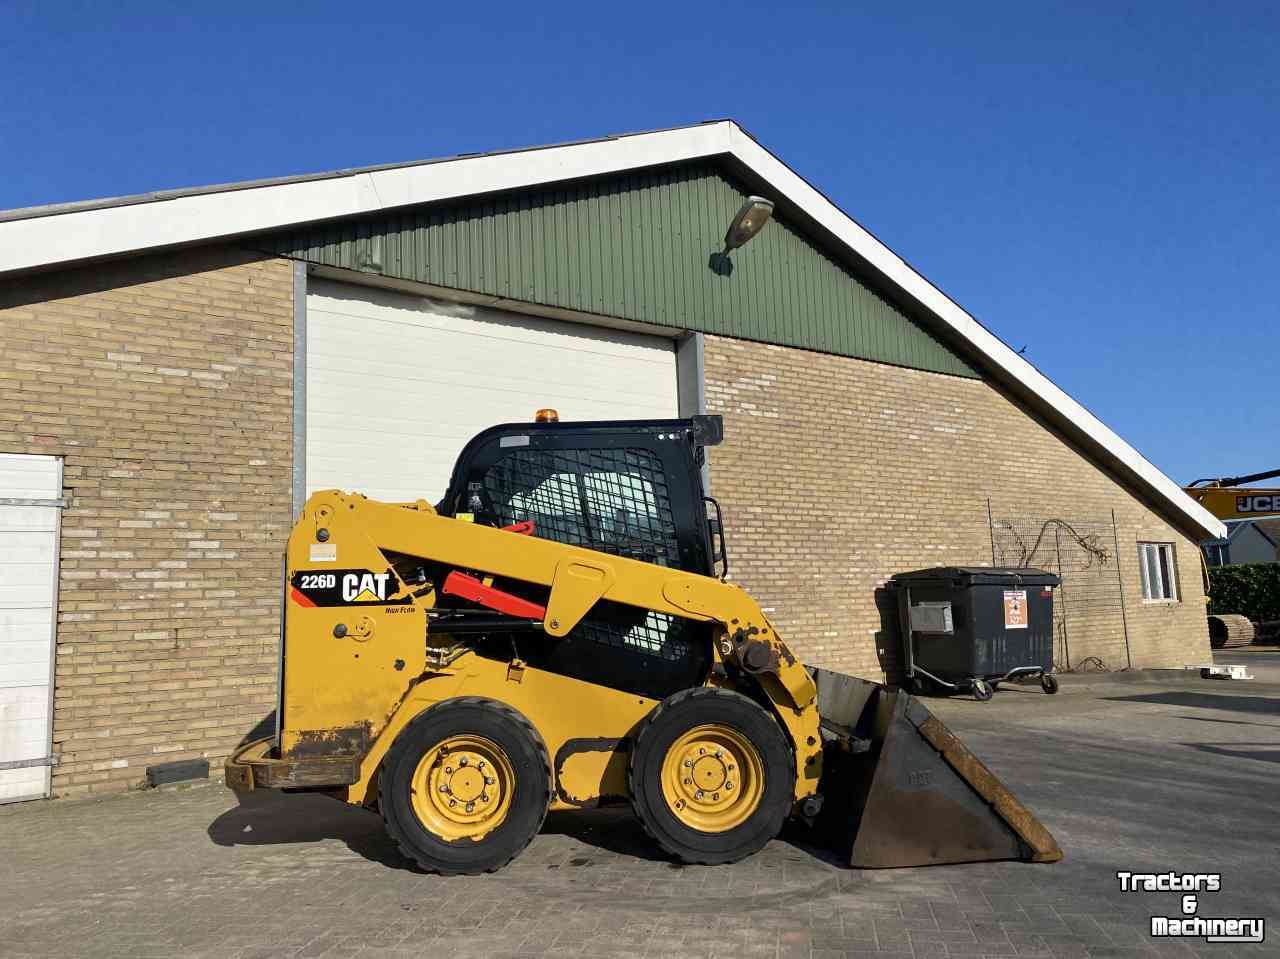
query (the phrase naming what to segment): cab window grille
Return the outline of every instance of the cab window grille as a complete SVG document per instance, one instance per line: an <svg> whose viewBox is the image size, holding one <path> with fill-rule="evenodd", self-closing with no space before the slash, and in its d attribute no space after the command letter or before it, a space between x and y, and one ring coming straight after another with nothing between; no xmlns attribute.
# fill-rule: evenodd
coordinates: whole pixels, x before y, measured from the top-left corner
<svg viewBox="0 0 1280 959"><path fill-rule="evenodd" d="M679 549L668 487L659 456L647 449L526 449L510 451L489 468L483 478L483 489L499 526L531 520L535 536L658 565L679 568ZM686 621L666 614L603 602L570 636L673 660L684 660L689 653Z"/></svg>
<svg viewBox="0 0 1280 959"><path fill-rule="evenodd" d="M689 654L688 622L659 612L642 610L620 604L602 603L570 633L570 639L582 639L613 647L631 650L674 662L684 661Z"/></svg>
<svg viewBox="0 0 1280 959"><path fill-rule="evenodd" d="M679 566L678 544L667 483L658 458L650 449L560 449L513 451L502 457L484 475L484 488L498 520L503 525L527 520L534 522L534 536L665 566Z"/></svg>

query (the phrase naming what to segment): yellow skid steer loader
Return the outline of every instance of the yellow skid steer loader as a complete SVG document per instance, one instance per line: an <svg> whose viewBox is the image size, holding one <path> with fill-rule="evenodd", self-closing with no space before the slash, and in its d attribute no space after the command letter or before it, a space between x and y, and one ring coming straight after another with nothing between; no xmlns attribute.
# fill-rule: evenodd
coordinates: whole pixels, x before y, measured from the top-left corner
<svg viewBox="0 0 1280 959"><path fill-rule="evenodd" d="M243 746L225 764L230 788L322 791L379 812L403 853L431 872L469 874L502 868L536 836L548 811L626 800L661 849L687 863L733 862L762 848L792 816L824 830L854 866L896 866L995 859L1057 860L1062 854L1048 832L928 710L903 691L801 664L748 593L724 581L728 560L718 506L703 490L704 447L721 442L721 418L561 424L549 412L535 423L494 426L464 447L442 502L385 503L338 491L317 492L307 502L289 538L276 736Z"/></svg>

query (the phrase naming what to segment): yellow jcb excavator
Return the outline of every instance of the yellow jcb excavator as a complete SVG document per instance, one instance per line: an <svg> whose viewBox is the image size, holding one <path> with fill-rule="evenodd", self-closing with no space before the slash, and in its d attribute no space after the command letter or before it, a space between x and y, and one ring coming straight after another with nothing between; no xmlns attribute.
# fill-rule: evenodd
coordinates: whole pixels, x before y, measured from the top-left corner
<svg viewBox="0 0 1280 959"><path fill-rule="evenodd" d="M1222 520L1238 520L1257 519L1280 515L1280 488L1264 488L1248 486L1250 484L1280 477L1280 468L1242 476L1198 479L1183 488L1186 493L1199 502L1212 514Z"/></svg>
<svg viewBox="0 0 1280 959"><path fill-rule="evenodd" d="M1280 516L1280 487L1263 488L1249 485L1280 477L1280 468L1241 476L1198 479L1182 489L1215 516L1225 521L1258 520ZM1215 649L1240 647L1252 644L1257 636L1257 628L1247 615L1220 612L1208 616L1210 645ZM1205 552L1218 545L1211 543L1200 554L1206 601L1211 602L1212 583Z"/></svg>
<svg viewBox="0 0 1280 959"><path fill-rule="evenodd" d="M241 747L226 763L226 783L234 789L321 790L349 803L378 809L402 852L427 870L451 875L495 870L512 860L536 835L548 811L629 800L644 827L667 853L688 863L729 863L761 849L793 815L815 825L856 866L891 866L998 859L1056 860L1062 855L1051 835L927 709L903 691L801 664L748 593L724 581L728 560L718 506L702 488L703 448L721 441L721 418L561 424L548 415L541 422L493 426L464 447L442 502L386 503L331 489L310 496L289 538L276 736Z"/></svg>

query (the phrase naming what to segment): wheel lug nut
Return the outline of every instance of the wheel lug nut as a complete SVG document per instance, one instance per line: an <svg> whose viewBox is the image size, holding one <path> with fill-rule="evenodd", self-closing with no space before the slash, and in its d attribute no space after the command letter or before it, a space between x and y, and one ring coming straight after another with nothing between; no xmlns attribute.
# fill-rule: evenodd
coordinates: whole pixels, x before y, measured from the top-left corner
<svg viewBox="0 0 1280 959"><path fill-rule="evenodd" d="M733 785L732 781L727 781L724 787L726 791L730 791L733 789Z"/></svg>
<svg viewBox="0 0 1280 959"><path fill-rule="evenodd" d="M450 808L456 806L456 800L452 799L450 799L449 804Z"/></svg>
<svg viewBox="0 0 1280 959"><path fill-rule="evenodd" d="M459 763L460 766L468 766L468 757L464 756L460 758Z"/></svg>
<svg viewBox="0 0 1280 959"><path fill-rule="evenodd" d="M493 785L496 780L490 776L486 776L484 780L486 785Z"/></svg>
<svg viewBox="0 0 1280 959"><path fill-rule="evenodd" d="M719 759L722 758L723 754L722 750L717 749L714 754L715 758Z"/></svg>
<svg viewBox="0 0 1280 959"><path fill-rule="evenodd" d="M712 797L713 801L718 801L719 799L719 793L714 793Z"/></svg>
<svg viewBox="0 0 1280 959"><path fill-rule="evenodd" d="M706 751L706 749L700 746L699 751L699 755L705 755Z"/></svg>
<svg viewBox="0 0 1280 959"><path fill-rule="evenodd" d="M486 763L481 759L477 764L477 768L481 770L485 768Z"/></svg>
<svg viewBox="0 0 1280 959"><path fill-rule="evenodd" d="M475 806L474 802L470 802L466 805L465 809L467 813L473 813Z"/></svg>
<svg viewBox="0 0 1280 959"><path fill-rule="evenodd" d="M454 769L450 766L446 766L444 770L446 774L452 774L453 770Z"/></svg>
<svg viewBox="0 0 1280 959"><path fill-rule="evenodd" d="M686 768L691 768L692 766L692 761L686 759L683 764Z"/></svg>
<svg viewBox="0 0 1280 959"><path fill-rule="evenodd" d="M704 798L704 792L701 790L697 790L695 796L696 799L700 800Z"/></svg>
<svg viewBox="0 0 1280 959"><path fill-rule="evenodd" d="M690 785L692 781L690 778L685 778L682 782L686 785Z"/></svg>
<svg viewBox="0 0 1280 959"><path fill-rule="evenodd" d="M482 793L479 798L481 802L488 802L489 798L486 793Z"/></svg>
<svg viewBox="0 0 1280 959"><path fill-rule="evenodd" d="M439 791L442 793L447 794L450 792L450 787L446 784L441 784L439 787Z"/></svg>

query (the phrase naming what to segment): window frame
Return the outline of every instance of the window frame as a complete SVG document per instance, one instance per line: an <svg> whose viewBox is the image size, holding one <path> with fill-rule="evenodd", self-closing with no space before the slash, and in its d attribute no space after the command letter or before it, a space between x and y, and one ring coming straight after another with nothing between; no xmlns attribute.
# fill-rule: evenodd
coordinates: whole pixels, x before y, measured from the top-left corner
<svg viewBox="0 0 1280 959"><path fill-rule="evenodd" d="M1142 598L1143 604L1168 605L1180 603L1182 599L1176 559L1176 544L1171 542L1139 541L1137 545ZM1152 582L1153 573L1156 581Z"/></svg>
<svg viewBox="0 0 1280 959"><path fill-rule="evenodd" d="M1230 565L1229 558L1229 545L1222 543L1209 543L1204 546L1204 550L1207 563L1210 567L1218 567Z"/></svg>

